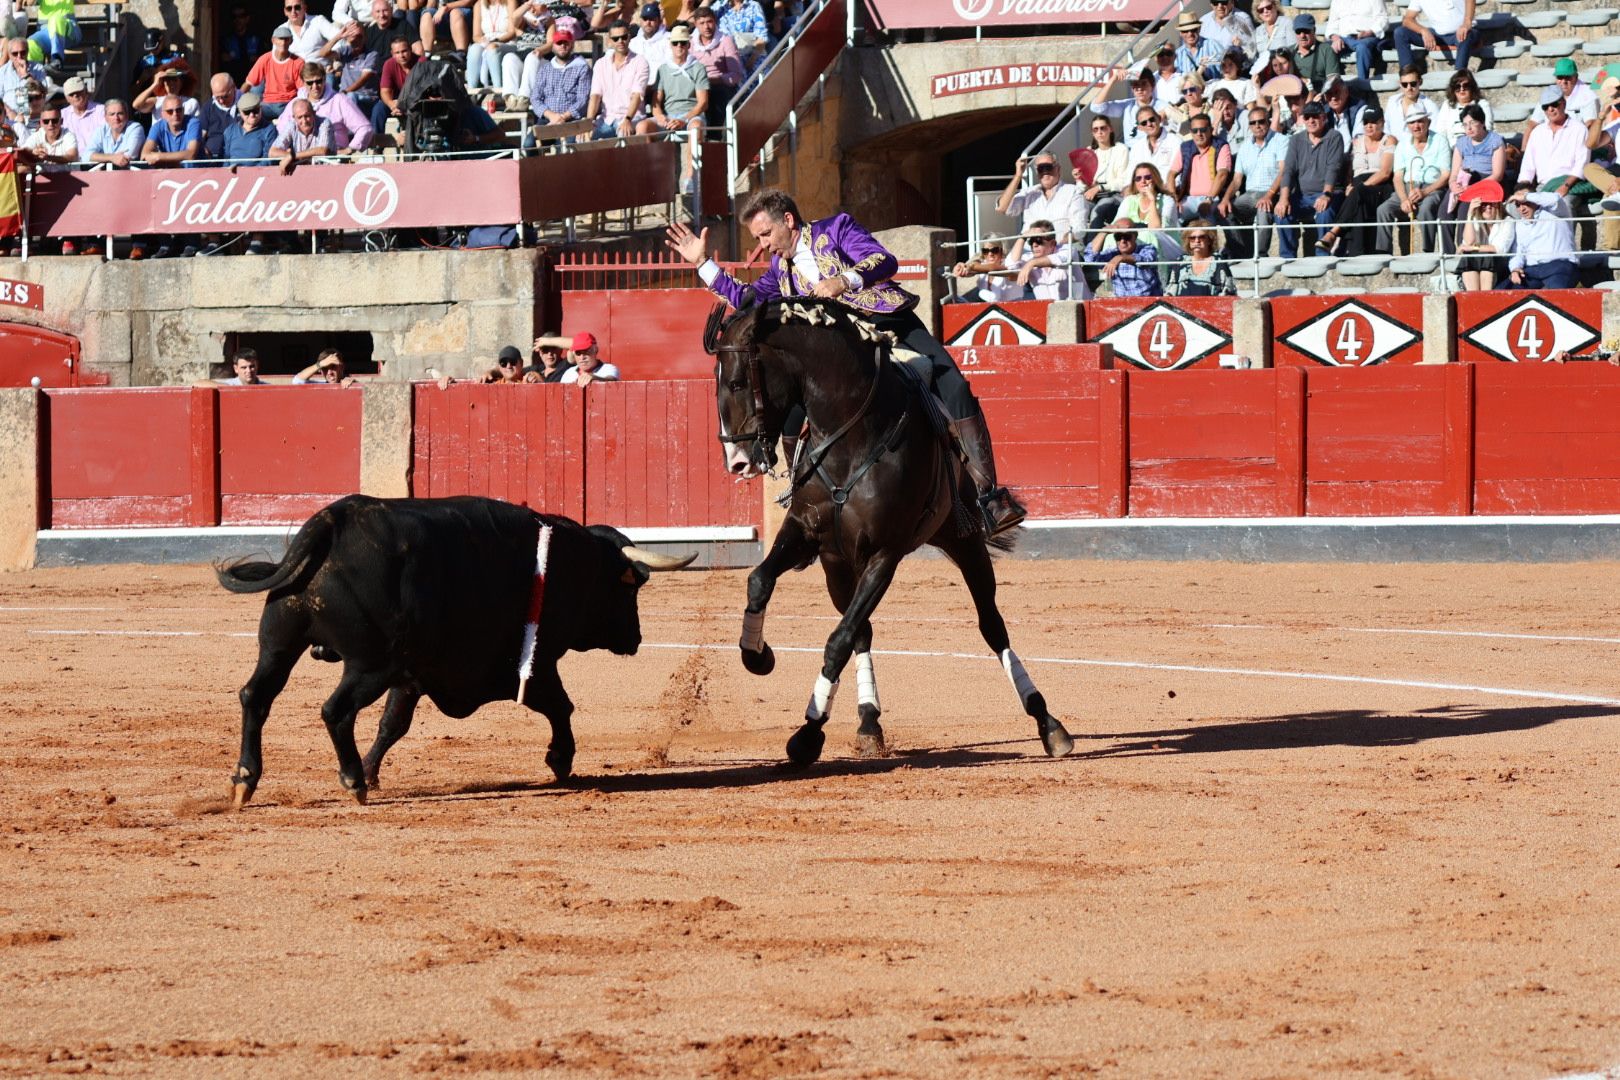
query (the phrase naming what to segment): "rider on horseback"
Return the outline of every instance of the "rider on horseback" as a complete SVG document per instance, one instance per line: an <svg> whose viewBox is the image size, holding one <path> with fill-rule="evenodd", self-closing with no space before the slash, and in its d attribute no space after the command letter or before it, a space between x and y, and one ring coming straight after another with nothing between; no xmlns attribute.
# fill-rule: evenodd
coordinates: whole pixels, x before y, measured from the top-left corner
<svg viewBox="0 0 1620 1080"><path fill-rule="evenodd" d="M1025 510L997 481L990 436L982 410L952 358L913 312L919 299L890 280L899 268L896 258L846 213L806 224L794 200L784 192L765 189L748 202L740 216L749 233L771 256L770 266L753 286L745 286L727 273L709 256L707 229L696 235L682 222L668 227L668 246L697 268L703 283L736 308L792 296L814 296L840 300L883 330L891 332L903 347L920 355L914 362L953 418L950 428L977 491L991 536L1015 527L1024 519Z"/></svg>

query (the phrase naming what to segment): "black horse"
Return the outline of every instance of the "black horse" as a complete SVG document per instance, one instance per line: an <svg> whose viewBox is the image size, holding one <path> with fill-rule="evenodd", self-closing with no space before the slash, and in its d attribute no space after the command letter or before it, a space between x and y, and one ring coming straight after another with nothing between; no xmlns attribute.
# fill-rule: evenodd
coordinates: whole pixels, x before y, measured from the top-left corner
<svg viewBox="0 0 1620 1080"><path fill-rule="evenodd" d="M774 669L774 655L764 638L765 611L779 576L820 558L831 599L843 617L829 638L803 726L787 742L788 758L803 766L818 760L826 739L823 730L840 676L853 655L857 662L859 728L856 747L864 756L883 752L881 712L872 662L870 617L888 588L901 559L925 543L938 547L958 566L973 597L983 638L1000 659L1049 756L1064 757L1074 745L1013 651L995 600L996 580L988 546L1011 550L1012 537L987 538L971 481L934 420L933 400L922 380L889 359L891 341L839 302L793 298L747 308L726 319L724 304L714 308L705 331L704 348L717 357L717 405L728 470L743 478L768 472L776 465L776 445L788 414L802 408L809 426L791 470L791 498L787 517L763 562L750 574L740 647L745 668L757 675Z"/></svg>

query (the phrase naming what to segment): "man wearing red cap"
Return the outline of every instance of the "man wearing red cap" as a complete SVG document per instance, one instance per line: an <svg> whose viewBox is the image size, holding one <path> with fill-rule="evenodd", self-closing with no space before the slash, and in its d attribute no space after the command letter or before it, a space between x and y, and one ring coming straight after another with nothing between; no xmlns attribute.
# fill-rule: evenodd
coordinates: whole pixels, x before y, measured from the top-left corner
<svg viewBox="0 0 1620 1080"><path fill-rule="evenodd" d="M571 351L574 364L560 379L561 383L585 385L595 381L616 381L620 378L617 366L604 362L600 357L597 339L589 332L579 332L571 342Z"/></svg>
<svg viewBox="0 0 1620 1080"><path fill-rule="evenodd" d="M539 65L525 90L538 125L569 123L584 118L588 106L591 86L591 68L587 62L574 54L574 36L568 29L560 28L552 32L552 57Z"/></svg>

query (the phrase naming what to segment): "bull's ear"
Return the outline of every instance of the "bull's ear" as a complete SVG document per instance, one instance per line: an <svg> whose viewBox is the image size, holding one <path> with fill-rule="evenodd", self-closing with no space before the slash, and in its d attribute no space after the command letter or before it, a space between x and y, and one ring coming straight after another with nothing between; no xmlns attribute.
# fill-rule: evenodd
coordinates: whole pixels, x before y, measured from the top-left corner
<svg viewBox="0 0 1620 1080"><path fill-rule="evenodd" d="M638 573L638 569L633 564L626 567L621 577L622 582L627 585L638 586L645 583L648 576L644 573Z"/></svg>

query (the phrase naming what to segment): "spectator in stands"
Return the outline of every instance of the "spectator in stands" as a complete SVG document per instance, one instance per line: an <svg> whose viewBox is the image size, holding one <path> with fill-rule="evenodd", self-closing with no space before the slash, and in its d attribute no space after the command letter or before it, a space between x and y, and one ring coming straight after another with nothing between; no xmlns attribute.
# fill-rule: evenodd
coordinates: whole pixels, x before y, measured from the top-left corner
<svg viewBox="0 0 1620 1080"><path fill-rule="evenodd" d="M1020 218L1020 232L1033 232L1037 219L1053 222L1062 241L1067 243L1076 228L1085 228L1086 218L1084 198L1075 185L1063 182L1056 156L1049 152L1043 152L1034 159L1035 185L1018 190L1030 159L1020 157L1015 166L1015 173L999 197L995 208L999 213ZM1077 194L1082 200L1076 207Z"/></svg>
<svg viewBox="0 0 1620 1080"><path fill-rule="evenodd" d="M1295 45L1284 52L1293 57L1299 75L1308 82L1313 92L1322 92L1330 77L1342 74L1342 67L1338 56L1328 44L1317 37L1315 17L1309 12L1302 12L1294 16Z"/></svg>
<svg viewBox="0 0 1620 1080"><path fill-rule="evenodd" d="M27 38L28 17L22 6L25 0L0 0L0 42L13 38Z"/></svg>
<svg viewBox="0 0 1620 1080"><path fill-rule="evenodd" d="M1561 196L1548 192L1529 192L1520 190L1510 197L1509 204L1516 217L1510 250L1509 275L1513 288L1547 289L1573 288L1578 284L1578 263L1568 205Z"/></svg>
<svg viewBox="0 0 1620 1080"><path fill-rule="evenodd" d="M1223 141L1232 148L1234 156L1243 143L1248 142L1249 134L1246 125L1240 118L1240 111L1233 95L1224 88L1215 92L1210 101L1209 115L1214 125L1214 133L1217 141Z"/></svg>
<svg viewBox="0 0 1620 1080"><path fill-rule="evenodd" d="M6 62L0 68L0 101L4 101L7 107L17 112L26 107L26 100L19 95L30 80L46 85L48 79L43 66L28 60L29 45L26 38L16 37L5 40Z"/></svg>
<svg viewBox="0 0 1620 1080"><path fill-rule="evenodd" d="M1353 52L1355 56L1357 77L1364 80L1370 78L1374 70L1382 67L1382 44L1390 23L1383 0L1332 0L1327 18L1322 29L1332 50L1340 59L1342 70L1343 54Z"/></svg>
<svg viewBox="0 0 1620 1080"><path fill-rule="evenodd" d="M1579 182L1590 159L1590 152L1587 146L1588 131L1585 126L1570 121L1562 91L1556 84L1543 90L1541 102L1546 121L1531 131L1524 141L1518 180L1520 188L1540 187L1542 191L1552 191L1560 198L1567 198L1572 188Z"/></svg>
<svg viewBox="0 0 1620 1080"><path fill-rule="evenodd" d="M1144 162L1153 164L1159 175L1172 175L1179 165L1182 139L1166 132L1167 125L1156 112L1148 109L1138 111L1137 126L1144 132L1128 146L1127 157L1131 167Z"/></svg>
<svg viewBox="0 0 1620 1080"><path fill-rule="evenodd" d="M615 365L607 363L601 359L598 343L594 335L588 332L581 332L572 340L572 356L573 366L561 375L558 381L565 384L585 385L595 381L617 381L621 373Z"/></svg>
<svg viewBox="0 0 1620 1080"><path fill-rule="evenodd" d="M128 105L122 99L110 98L102 108L103 123L81 147L81 161L98 164L106 164L119 169L129 168L132 162L140 158L145 142L145 128L138 122L132 122Z"/></svg>
<svg viewBox="0 0 1620 1080"><path fill-rule="evenodd" d="M976 259L956 263L951 270L955 278L972 282L964 299L993 303L1021 300L1023 293L1022 286L1008 273L1003 244L998 240L984 242Z"/></svg>
<svg viewBox="0 0 1620 1080"><path fill-rule="evenodd" d="M1255 83L1245 75L1246 55L1237 49L1229 49L1220 59L1220 78L1210 83L1207 88L1213 101L1221 90L1226 90L1238 106L1243 107L1253 102L1257 93Z"/></svg>
<svg viewBox="0 0 1620 1080"><path fill-rule="evenodd" d="M220 38L219 53L222 68L236 79L245 81L254 62L265 50L262 40L253 27L251 11L243 4L233 6Z"/></svg>
<svg viewBox="0 0 1620 1080"><path fill-rule="evenodd" d="M1294 259L1298 251L1298 225L1314 223L1318 231L1311 241L1312 247L1332 223L1342 202L1349 162L1342 140L1327 128L1327 108L1319 101L1312 100L1300 110L1305 129L1290 136L1275 208L1280 227L1279 248L1282 258Z"/></svg>
<svg viewBox="0 0 1620 1080"><path fill-rule="evenodd" d="M160 167L176 167L197 157L200 147L200 124L196 117L187 117L183 100L177 95L169 95L161 99L160 119L153 124L142 149L142 160L149 165Z"/></svg>
<svg viewBox="0 0 1620 1080"><path fill-rule="evenodd" d="M508 345L500 349L494 366L486 372L482 381L486 383L497 383L518 384L523 382L523 359L521 351L515 346Z"/></svg>
<svg viewBox="0 0 1620 1080"><path fill-rule="evenodd" d="M1121 118L1123 131L1122 143L1129 145L1141 134L1136 119L1143 109L1155 113L1162 121L1165 117L1155 98L1156 80L1152 71L1144 69L1130 81L1128 97L1105 101L1108 89L1118 77L1113 71L1108 74L1088 108L1095 114L1108 118Z"/></svg>
<svg viewBox="0 0 1620 1080"><path fill-rule="evenodd" d="M223 152L225 131L237 121L238 93L234 79L227 73L219 72L210 79L210 99L200 107L198 114L200 146L199 158L217 160L224 156Z"/></svg>
<svg viewBox="0 0 1620 1080"><path fill-rule="evenodd" d="M1467 205L1460 200L1461 193L1471 185L1483 180L1491 180L1500 185L1506 183L1507 158L1505 141L1501 135L1487 129L1483 109L1471 104L1462 110L1463 135L1452 143L1453 147L1446 214L1447 220L1456 221L1467 213ZM1451 225L1446 234L1450 247L1455 250L1461 226Z"/></svg>
<svg viewBox="0 0 1620 1080"><path fill-rule="evenodd" d="M640 9L637 26L637 32L633 34L630 43L631 52L647 61L651 75L655 78L659 66L670 58L668 43L668 30L663 24L662 6L655 0L648 0Z"/></svg>
<svg viewBox="0 0 1620 1080"><path fill-rule="evenodd" d="M1179 166L1173 178L1181 217L1211 218L1218 215L1218 207L1232 178L1234 158L1230 147L1224 140L1216 141L1213 120L1207 115L1197 115L1191 119L1189 130L1191 138L1181 144Z"/></svg>
<svg viewBox="0 0 1620 1080"><path fill-rule="evenodd" d="M454 49L465 56L471 42L473 0L427 0L418 13L422 55L433 53L439 31L448 27Z"/></svg>
<svg viewBox="0 0 1620 1080"><path fill-rule="evenodd" d="M294 101L287 111L291 121L287 127L279 132L270 149L270 156L278 161L283 175L290 175L298 164L309 162L319 157L332 155L335 151L331 122L318 116L314 107L307 99L301 98Z"/></svg>
<svg viewBox="0 0 1620 1080"><path fill-rule="evenodd" d="M1450 178L1452 147L1442 136L1431 133L1432 119L1427 114L1415 113L1409 118L1410 140L1396 150L1393 193L1378 210L1380 251L1398 254L1392 231L1396 221L1420 220L1425 250L1436 250L1436 222L1439 217Z"/></svg>
<svg viewBox="0 0 1620 1080"><path fill-rule="evenodd" d="M1155 107L1162 112L1179 105L1182 94L1182 73L1176 67L1176 49L1170 41L1163 42L1154 57L1154 93Z"/></svg>
<svg viewBox="0 0 1620 1080"><path fill-rule="evenodd" d="M1544 91L1544 97L1550 98L1554 88L1560 92L1564 100L1564 109L1566 120L1585 126L1590 124L1599 114L1599 105L1595 92L1580 80L1576 63L1566 56L1555 65L1553 86ZM1527 147L1531 136L1537 127L1546 122L1545 102L1537 107L1526 124L1520 146Z"/></svg>
<svg viewBox="0 0 1620 1080"><path fill-rule="evenodd" d="M351 21L360 23L365 27L373 26L375 21L375 11L370 0L335 0L330 20L341 30Z"/></svg>
<svg viewBox="0 0 1620 1080"><path fill-rule="evenodd" d="M283 9L286 19L282 25L292 30L293 38L290 47L292 54L306 61L323 59L327 54L327 46L337 37L337 27L326 17L309 12L307 0L284 0Z"/></svg>
<svg viewBox="0 0 1620 1080"><path fill-rule="evenodd" d="M270 164L270 149L279 133L264 112L261 100L257 94L249 92L238 97L236 108L237 118L225 132L223 138L222 157L234 163L262 165Z"/></svg>
<svg viewBox="0 0 1620 1080"><path fill-rule="evenodd" d="M522 54L515 41L523 27L516 0L476 0L473 12L473 37L467 53L466 84L470 96L486 90L506 97L522 93Z"/></svg>
<svg viewBox="0 0 1620 1080"><path fill-rule="evenodd" d="M1407 65L1400 70L1398 79L1399 91L1388 99L1385 109L1386 127L1399 143L1404 144L1410 140L1408 121L1413 113L1421 112L1431 116L1436 115L1438 111L1432 102L1421 93L1422 71L1415 66Z"/></svg>
<svg viewBox="0 0 1620 1080"><path fill-rule="evenodd" d="M299 385L335 386L350 387L357 385L356 380L347 373L345 361L340 351L334 348L329 348L319 353L315 362L304 368L293 377L292 384ZM297 112L298 106L293 107Z"/></svg>
<svg viewBox="0 0 1620 1080"><path fill-rule="evenodd" d="M1282 14L1279 0L1256 0L1252 9L1258 22L1256 26L1254 60L1250 72L1263 84L1272 54L1294 47L1295 42L1293 18Z"/></svg>
<svg viewBox="0 0 1620 1080"><path fill-rule="evenodd" d="M560 337L554 332L548 331L535 339L532 349L539 354L540 363L524 370L524 382L559 383L564 374L574 366L565 356L571 344L571 339Z"/></svg>
<svg viewBox="0 0 1620 1080"><path fill-rule="evenodd" d="M19 150L20 163L42 172L53 173L65 171L79 160L79 147L72 133L65 129L61 109L53 105L43 107L40 117L40 127L20 143ZM71 247L63 254L75 254Z"/></svg>
<svg viewBox="0 0 1620 1080"><path fill-rule="evenodd" d="M131 106L136 112L153 116L153 127L161 120L155 111L160 102L168 95L180 97L186 117L196 117L201 104L190 92L191 77L188 71L175 67L162 70L155 75L150 85L137 95Z"/></svg>
<svg viewBox="0 0 1620 1080"><path fill-rule="evenodd" d="M1494 128L1494 115L1489 103L1483 99L1473 73L1465 70L1455 72L1449 80L1446 92L1446 104L1442 106L1433 123L1433 132L1444 136L1455 144L1464 135L1463 111L1470 107L1477 107L1482 112L1485 129L1489 131Z"/></svg>
<svg viewBox="0 0 1620 1080"><path fill-rule="evenodd" d="M292 100L298 96L303 65L303 61L290 52L294 32L288 26L279 26L272 32L271 51L258 58L247 77L246 85L256 90L261 97L266 115L273 120L278 118Z"/></svg>
<svg viewBox="0 0 1620 1080"><path fill-rule="evenodd" d="M718 19L711 7L702 6L697 8L694 17L693 55L704 64L709 77L710 91L709 123L714 124L721 122L725 109L747 75L734 39L729 35L718 32Z"/></svg>
<svg viewBox="0 0 1620 1080"><path fill-rule="evenodd" d="M669 34L668 43L672 56L655 74L650 89L653 104L651 117L638 125L638 132L644 134L663 133L674 137L691 131L701 140L704 128L704 115L708 106L708 79L704 65L690 56L691 30L683 25L677 25ZM681 137L682 191L691 191L695 184L691 146L687 139Z"/></svg>
<svg viewBox="0 0 1620 1080"><path fill-rule="evenodd" d="M379 82L379 102L371 116L374 132L381 133L390 117L399 118L403 124L403 116L399 102L399 95L412 67L417 63L417 57L408 39L402 36L395 36L389 43L389 59L384 62Z"/></svg>
<svg viewBox="0 0 1620 1080"><path fill-rule="evenodd" d="M1203 218L1194 218L1186 223L1182 237L1186 252L1184 259L1169 268L1165 296L1235 296L1238 290L1230 268L1215 254L1219 248L1218 234L1213 223Z"/></svg>
<svg viewBox="0 0 1620 1080"><path fill-rule="evenodd" d="M40 48L50 64L59 68L64 62L66 50L79 44L81 40L81 32L73 16L75 0L35 0L36 12L39 28L29 40Z"/></svg>
<svg viewBox="0 0 1620 1080"><path fill-rule="evenodd" d="M44 107L46 96L45 85L30 79L15 91L6 106L6 114L12 134L20 141L39 130L39 116ZM5 137L4 125L0 125L0 138Z"/></svg>
<svg viewBox="0 0 1620 1080"><path fill-rule="evenodd" d="M1392 195L1397 141L1385 132L1383 112L1376 106L1368 106L1361 114L1362 130L1352 141L1350 146L1351 178L1347 186L1346 195L1334 225L1318 243L1317 247L1331 254L1339 254L1341 245L1348 256L1361 256L1376 251L1376 236L1372 227L1379 209Z"/></svg>
<svg viewBox="0 0 1620 1080"><path fill-rule="evenodd" d="M1506 278L1507 254L1512 249L1516 223L1506 215L1502 199L1503 191L1499 185L1492 194L1476 198L1470 203L1463 227L1458 248L1460 254L1459 269L1465 291L1489 291Z"/></svg>
<svg viewBox="0 0 1620 1080"><path fill-rule="evenodd" d="M1200 19L1190 11L1184 11L1178 19L1176 27L1182 43L1174 51L1174 65L1177 72L1183 74L1195 71L1207 79L1219 78L1219 59L1226 49L1215 41L1204 37Z"/></svg>
<svg viewBox="0 0 1620 1080"><path fill-rule="evenodd" d="M763 56L763 51L769 36L769 27L759 0L715 0L710 5L717 14L719 32L729 35L735 40L741 58L747 68L751 70Z"/></svg>
<svg viewBox="0 0 1620 1080"><path fill-rule="evenodd" d="M302 74L303 89L300 99L310 101L318 118L329 126L332 152L351 154L363 150L370 145L374 134L370 121L347 95L330 90L325 72L320 63L306 62ZM285 114L275 123L279 133L285 134L291 131L295 125L294 117Z"/></svg>
<svg viewBox="0 0 1620 1080"><path fill-rule="evenodd" d="M592 32L606 32L615 21L622 21L628 26L634 23L640 5L635 0L598 0L596 7L592 10L588 29Z"/></svg>
<svg viewBox="0 0 1620 1080"><path fill-rule="evenodd" d="M1025 238L1025 244L1009 268L1016 271L1015 284L1022 298L1047 301L1070 299L1070 250L1067 245L1060 245L1051 221L1037 220L1032 223L1033 233ZM1083 278L1079 278L1081 289L1089 294ZM1090 299L1088 294L1075 299Z"/></svg>
<svg viewBox="0 0 1620 1080"><path fill-rule="evenodd" d="M1240 54L1247 55L1254 50L1255 27L1253 22L1245 12L1237 9L1233 0L1212 0L1211 10L1203 15L1200 21L1202 36L1216 45L1225 54L1237 49Z"/></svg>
<svg viewBox="0 0 1620 1080"><path fill-rule="evenodd" d="M1340 74L1330 77L1323 91L1321 99L1328 109L1327 122L1329 129L1339 135L1348 154L1353 138L1362 128L1361 115L1366 106L1352 97L1348 85Z"/></svg>
<svg viewBox="0 0 1620 1080"><path fill-rule="evenodd" d="M186 65L184 54L177 44L167 41L165 33L159 28L149 28L146 32L143 44L143 54L136 62L132 87L144 85L160 70L169 67Z"/></svg>
<svg viewBox="0 0 1620 1080"><path fill-rule="evenodd" d="M241 347L235 354L232 365L234 373L233 377L221 381L221 385L232 386L259 386L268 385L260 376L260 363L257 351L250 347Z"/></svg>
<svg viewBox="0 0 1620 1080"><path fill-rule="evenodd" d="M1077 231L1070 242L1083 245L1084 238L1077 230L1095 229L1116 218L1126 188L1130 186L1130 165L1126 147L1116 139L1112 122L1098 115L1091 120L1092 148L1097 163L1090 186L1080 186L1078 167L1075 172L1076 187L1085 203L1091 207L1089 220L1072 222L1071 229Z"/></svg>
<svg viewBox="0 0 1620 1080"><path fill-rule="evenodd" d="M336 90L349 98L370 123L379 101L378 90L381 68L388 55L388 44L395 32L391 0L376 0L365 21L347 15L339 25L338 37L349 49L335 73ZM379 14L389 22L385 28L373 25ZM364 0L354 0L355 5Z"/></svg>
<svg viewBox="0 0 1620 1080"><path fill-rule="evenodd" d="M1151 264L1158 260L1158 251L1154 244L1140 241L1138 235L1139 224L1123 216L1111 225L1113 246L1099 248L1101 236L1085 249L1086 263L1101 265L1103 274L1108 279L1113 297L1163 295L1163 286L1156 268Z"/></svg>
<svg viewBox="0 0 1620 1080"><path fill-rule="evenodd" d="M65 129L73 133L82 153L104 121L104 106L91 101L89 84L82 77L72 76L63 83L63 91L69 104L62 110Z"/></svg>
<svg viewBox="0 0 1620 1080"><path fill-rule="evenodd" d="M1119 213L1120 217L1139 223L1153 232L1152 243L1156 250L1169 250L1175 258L1179 256L1180 250L1174 238L1180 224L1179 210L1174 194L1155 165L1149 162L1138 162L1131 167L1131 192L1122 199Z"/></svg>
<svg viewBox="0 0 1620 1080"><path fill-rule="evenodd" d="M646 60L629 52L631 31L627 23L615 22L609 30L608 39L611 51L593 64L587 118L594 122L593 138L602 139L628 136L634 133L636 124L644 117L643 104L646 85L650 80Z"/></svg>
<svg viewBox="0 0 1620 1080"><path fill-rule="evenodd" d="M1233 178L1218 208L1222 220L1236 222L1240 227L1227 235L1227 250L1230 257L1244 259L1270 252L1271 226L1290 138L1272 130L1269 112L1257 106L1246 113L1251 139L1239 149L1235 160Z"/></svg>
<svg viewBox="0 0 1620 1080"><path fill-rule="evenodd" d="M592 79L591 66L582 58L574 55L574 37L566 28L553 31L551 57L539 66L524 91L530 102L530 107L539 125L547 125L569 123L584 118L590 106Z"/></svg>
<svg viewBox="0 0 1620 1080"><path fill-rule="evenodd" d="M1394 43L1402 70L1414 64L1413 45L1420 42L1427 53L1438 49L1442 43L1454 47L1454 65L1457 70L1468 69L1471 52L1480 37L1474 26L1475 0L1412 0L1394 32Z"/></svg>
<svg viewBox="0 0 1620 1080"><path fill-rule="evenodd" d="M1184 138L1188 133L1189 125L1195 116L1208 116L1208 102L1205 94L1206 82L1197 72L1182 75L1182 87L1180 103L1166 109L1166 130Z"/></svg>

